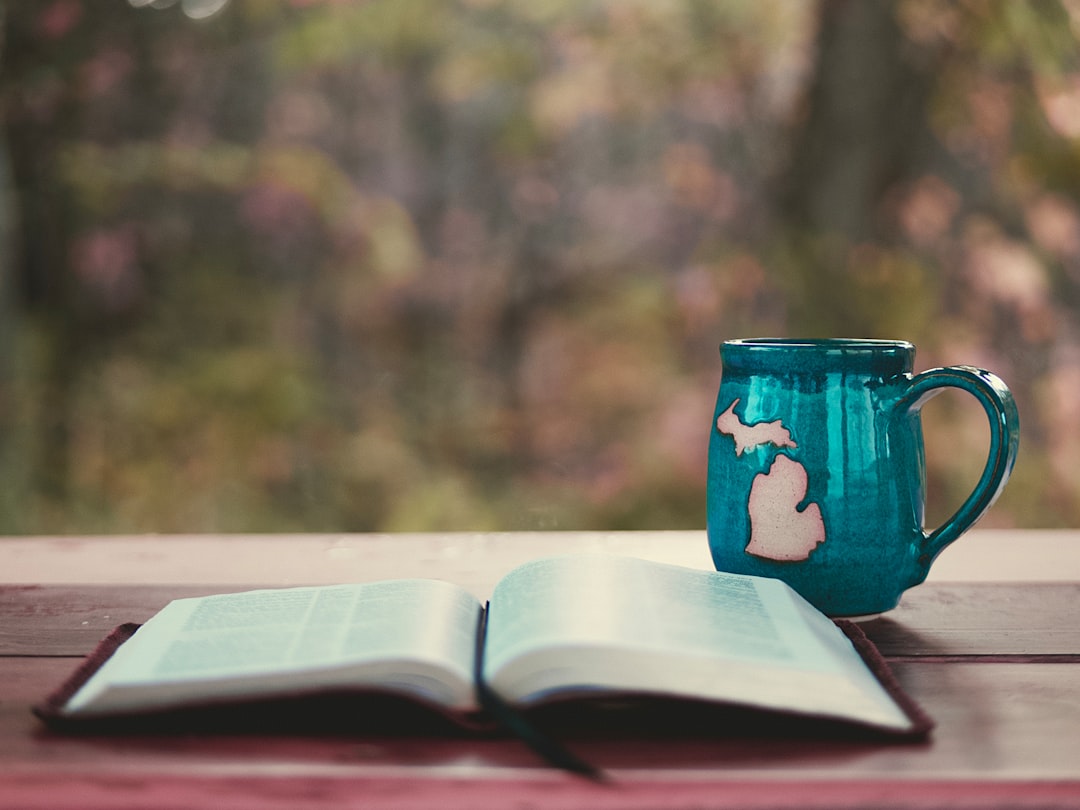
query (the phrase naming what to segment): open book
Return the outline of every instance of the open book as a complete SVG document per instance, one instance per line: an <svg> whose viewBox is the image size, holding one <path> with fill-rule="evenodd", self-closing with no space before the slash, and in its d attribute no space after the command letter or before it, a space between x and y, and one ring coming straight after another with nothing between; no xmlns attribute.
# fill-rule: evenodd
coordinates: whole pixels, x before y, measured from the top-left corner
<svg viewBox="0 0 1080 810"><path fill-rule="evenodd" d="M883 663L858 629L847 629L865 648L861 655L847 633L778 580L691 569L619 556L585 554L535 560L511 571L496 585L488 606L458 586L438 580L407 580L243 592L175 600L129 636L102 664L89 666L39 713L47 720L99 719L236 702L358 690L403 696L470 723L485 717L484 692L519 710L574 698L649 696L704 701L840 720L902 735L925 733L929 723L872 664Z"/></svg>

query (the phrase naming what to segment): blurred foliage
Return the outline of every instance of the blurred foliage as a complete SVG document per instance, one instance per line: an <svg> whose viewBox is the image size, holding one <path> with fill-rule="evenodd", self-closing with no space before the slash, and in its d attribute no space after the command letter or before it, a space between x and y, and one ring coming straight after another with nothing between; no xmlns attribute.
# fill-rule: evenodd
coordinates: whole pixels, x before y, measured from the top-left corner
<svg viewBox="0 0 1080 810"><path fill-rule="evenodd" d="M919 345L919 368L965 362L996 370L1016 391L1025 432L1015 478L983 525L1080 526L1080 4L926 0L720 3L703 0L127 0L35 0L7 5L0 58L4 122L0 185L0 533L703 528L705 458L723 338L763 335L903 337ZM977 404L946 394L925 410L932 523L958 505L980 472L988 431Z"/></svg>

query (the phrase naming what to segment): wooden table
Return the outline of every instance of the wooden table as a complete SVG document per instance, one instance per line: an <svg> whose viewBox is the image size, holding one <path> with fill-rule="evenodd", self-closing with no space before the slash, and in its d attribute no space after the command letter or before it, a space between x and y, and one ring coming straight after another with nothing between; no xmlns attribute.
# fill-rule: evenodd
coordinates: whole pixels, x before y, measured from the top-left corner
<svg viewBox="0 0 1080 810"><path fill-rule="evenodd" d="M501 574L518 562L550 553L600 549L708 568L704 532L444 535L236 536L105 538L0 538L0 756L0 806L26 808L289 808L320 807L451 808L524 807L576 808L839 807L1080 807L1080 532L973 531L941 557L927 583L909 592L897 610L863 627L889 659L901 683L939 723L930 742L912 745L817 739L761 738L651 739L647 736L574 741L576 751L608 771L612 782L600 786L546 767L514 739L207 735L68 737L45 731L29 708L62 679L112 626L145 619L172 598L260 585L287 585L425 575L457 581L484 597Z"/></svg>

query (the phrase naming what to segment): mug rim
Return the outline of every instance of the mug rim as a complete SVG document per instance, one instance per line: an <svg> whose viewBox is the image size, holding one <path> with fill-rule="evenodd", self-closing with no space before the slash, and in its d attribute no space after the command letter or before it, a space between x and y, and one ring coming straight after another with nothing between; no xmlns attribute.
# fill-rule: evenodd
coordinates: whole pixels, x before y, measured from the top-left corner
<svg viewBox="0 0 1080 810"><path fill-rule="evenodd" d="M725 340L723 346L764 349L771 348L782 348L788 350L809 350L832 349L857 350L862 349L879 351L883 349L892 349L904 352L915 350L914 344L909 341L899 340L860 338L798 338L776 337L760 337Z"/></svg>

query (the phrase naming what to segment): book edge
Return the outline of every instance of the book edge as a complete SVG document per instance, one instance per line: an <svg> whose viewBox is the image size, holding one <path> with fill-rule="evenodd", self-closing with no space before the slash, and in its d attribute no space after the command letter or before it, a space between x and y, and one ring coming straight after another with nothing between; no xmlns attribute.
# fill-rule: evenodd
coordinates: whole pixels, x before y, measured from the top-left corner
<svg viewBox="0 0 1080 810"><path fill-rule="evenodd" d="M125 623L117 626L103 639L94 648L62 683L41 702L32 707L33 713L48 724L53 725L73 717L64 710L69 701L104 664L115 654L117 650L133 636L142 625L138 623Z"/></svg>
<svg viewBox="0 0 1080 810"><path fill-rule="evenodd" d="M934 720L902 686L885 658L857 623L850 620L838 619L833 621L848 639L882 687L910 721L910 729L897 733L918 737L925 737L932 731L936 724Z"/></svg>

